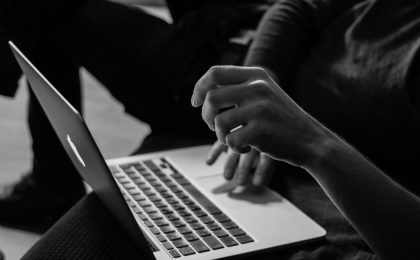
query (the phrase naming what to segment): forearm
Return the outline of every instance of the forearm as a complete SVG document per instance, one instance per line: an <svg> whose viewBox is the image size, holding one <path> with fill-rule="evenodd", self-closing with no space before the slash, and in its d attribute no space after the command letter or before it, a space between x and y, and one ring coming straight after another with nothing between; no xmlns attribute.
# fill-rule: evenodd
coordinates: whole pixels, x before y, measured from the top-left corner
<svg viewBox="0 0 420 260"><path fill-rule="evenodd" d="M304 167L319 183L334 203L346 217L353 226L359 231L375 252L384 259L417 259L420 255L417 247L420 230L419 220L420 216L420 199L412 194L388 177L356 150L328 130L327 136L322 139L315 155Z"/></svg>

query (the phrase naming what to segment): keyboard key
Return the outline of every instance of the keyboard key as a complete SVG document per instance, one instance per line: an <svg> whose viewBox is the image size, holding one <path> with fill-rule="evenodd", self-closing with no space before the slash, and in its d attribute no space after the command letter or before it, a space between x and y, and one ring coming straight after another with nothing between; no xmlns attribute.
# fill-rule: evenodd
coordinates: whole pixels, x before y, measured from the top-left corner
<svg viewBox="0 0 420 260"><path fill-rule="evenodd" d="M141 194L139 190L135 189L133 190L129 190L128 193L134 196L135 195L140 195Z"/></svg>
<svg viewBox="0 0 420 260"><path fill-rule="evenodd" d="M190 241L198 240L199 238L198 236L193 233L188 233L190 234L185 234L184 237L187 241L192 242Z"/></svg>
<svg viewBox="0 0 420 260"><path fill-rule="evenodd" d="M124 186L127 191L134 190L137 188L137 187L130 183L131 184L125 184Z"/></svg>
<svg viewBox="0 0 420 260"><path fill-rule="evenodd" d="M167 198L166 201L170 204L175 204L179 203L178 200L177 200L173 198Z"/></svg>
<svg viewBox="0 0 420 260"><path fill-rule="evenodd" d="M167 221L162 219L159 219L154 221L155 223L158 227L167 226L169 225L169 221L168 223Z"/></svg>
<svg viewBox="0 0 420 260"><path fill-rule="evenodd" d="M217 214L222 212L215 206L213 202L212 202L200 192L197 188L192 185L186 185L182 187L193 197L193 198L197 200L198 203L202 206L211 214Z"/></svg>
<svg viewBox="0 0 420 260"><path fill-rule="evenodd" d="M156 195L156 193L150 190L146 190L145 192L144 190L144 194L148 196L148 197Z"/></svg>
<svg viewBox="0 0 420 260"><path fill-rule="evenodd" d="M129 179L127 178L120 178L122 179L118 179L120 183L121 185L122 183L122 185L131 183Z"/></svg>
<svg viewBox="0 0 420 260"><path fill-rule="evenodd" d="M149 216L152 220L163 219L163 216L159 213L152 213L150 214L149 215Z"/></svg>
<svg viewBox="0 0 420 260"><path fill-rule="evenodd" d="M172 181L169 177L165 176L162 176L160 179L161 181L165 183L169 182L173 182Z"/></svg>
<svg viewBox="0 0 420 260"><path fill-rule="evenodd" d="M174 249L172 250L169 251L169 252L173 258L177 258L181 257L181 254L177 253L179 252Z"/></svg>
<svg viewBox="0 0 420 260"><path fill-rule="evenodd" d="M149 200L153 202L157 202L162 201L158 196L151 196L150 195Z"/></svg>
<svg viewBox="0 0 420 260"><path fill-rule="evenodd" d="M148 218L145 214L141 213L139 214L138 215L142 221L144 221L148 220Z"/></svg>
<svg viewBox="0 0 420 260"><path fill-rule="evenodd" d="M185 223L181 220L174 220L173 222L172 220L172 225L177 228L184 226L185 226Z"/></svg>
<svg viewBox="0 0 420 260"><path fill-rule="evenodd" d="M220 230L216 230L212 233L217 237L219 238L221 237L228 236L228 233L221 229Z"/></svg>
<svg viewBox="0 0 420 260"><path fill-rule="evenodd" d="M173 221L181 219L176 215L174 214L166 214L166 218L170 221Z"/></svg>
<svg viewBox="0 0 420 260"><path fill-rule="evenodd" d="M164 208L168 206L164 203L164 202L158 201L154 203L157 208Z"/></svg>
<svg viewBox="0 0 420 260"><path fill-rule="evenodd" d="M169 208L163 208L159 210L161 211L161 213L166 215L167 214L172 214L175 212Z"/></svg>
<svg viewBox="0 0 420 260"><path fill-rule="evenodd" d="M146 167L147 165L147 169L148 167L151 171L155 171L160 169L156 166L156 164L151 160L147 160L143 162Z"/></svg>
<svg viewBox="0 0 420 260"><path fill-rule="evenodd" d="M190 223L190 225L194 230L203 229L204 227L204 226L197 222L193 222L195 223Z"/></svg>
<svg viewBox="0 0 420 260"><path fill-rule="evenodd" d="M210 249L200 240L195 240L197 241L192 241L191 244L194 249L198 252L200 253L210 251Z"/></svg>
<svg viewBox="0 0 420 260"><path fill-rule="evenodd" d="M225 222L221 223L224 228L228 229L237 228L238 226L232 221L227 221L229 222Z"/></svg>
<svg viewBox="0 0 420 260"><path fill-rule="evenodd" d="M188 223L192 223L197 222L197 219L194 217L190 215L186 216L185 215L184 220ZM182 216L181 213L180 215Z"/></svg>
<svg viewBox="0 0 420 260"><path fill-rule="evenodd" d="M170 250L174 248L170 242L163 242L162 245L168 250Z"/></svg>
<svg viewBox="0 0 420 260"><path fill-rule="evenodd" d="M202 216L204 217L200 217L201 222L205 224L214 223L213 219L211 217L207 216Z"/></svg>
<svg viewBox="0 0 420 260"><path fill-rule="evenodd" d="M166 199L173 198L173 195L172 195L168 193L161 193L161 196Z"/></svg>
<svg viewBox="0 0 420 260"><path fill-rule="evenodd" d="M206 229L198 229L200 230L196 230L197 234L201 237L203 237L211 235L211 233Z"/></svg>
<svg viewBox="0 0 420 260"><path fill-rule="evenodd" d="M197 217L201 217L208 216L205 212L200 209L198 210L193 211L193 212Z"/></svg>
<svg viewBox="0 0 420 260"><path fill-rule="evenodd" d="M166 242L167 240L165 236L161 234L157 234L159 235L156 235L157 239L161 242Z"/></svg>
<svg viewBox="0 0 420 260"><path fill-rule="evenodd" d="M139 194L133 196L133 199L139 202L139 201L143 201L147 198L142 195L141 196L139 191Z"/></svg>
<svg viewBox="0 0 420 260"><path fill-rule="evenodd" d="M183 227L179 227L178 230L181 234L185 234L193 232L192 231L189 227L185 226L181 226Z"/></svg>
<svg viewBox="0 0 420 260"><path fill-rule="evenodd" d="M162 226L160 227L162 232L166 234L169 233L175 232L175 229L173 227L169 226Z"/></svg>
<svg viewBox="0 0 420 260"><path fill-rule="evenodd" d="M242 235L235 238L242 244L249 243L254 241L250 236L246 235Z"/></svg>
<svg viewBox="0 0 420 260"><path fill-rule="evenodd" d="M228 247L234 246L239 244L233 239L233 238L229 236L224 236L226 237L221 237L220 240Z"/></svg>
<svg viewBox="0 0 420 260"><path fill-rule="evenodd" d="M245 233L242 229L238 228L236 228L228 230L231 234L232 235L236 237L242 235L246 234Z"/></svg>
<svg viewBox="0 0 420 260"><path fill-rule="evenodd" d="M145 208L143 207L150 207L151 205L151 203L147 201L139 201L138 203L141 207Z"/></svg>
<svg viewBox="0 0 420 260"><path fill-rule="evenodd" d="M178 233L174 232L170 233L168 233L167 236L168 239L172 241L177 240L182 238Z"/></svg>
<svg viewBox="0 0 420 260"><path fill-rule="evenodd" d="M160 234L160 233L159 229L155 227L151 227L150 229L153 234L156 235Z"/></svg>
<svg viewBox="0 0 420 260"><path fill-rule="evenodd" d="M152 228L150 227L154 227L153 221L152 223L150 220L147 220L143 222L145 223L147 227Z"/></svg>
<svg viewBox="0 0 420 260"><path fill-rule="evenodd" d="M183 217L186 217L191 216L191 212L190 214L189 212L185 210L182 210L178 211L178 214Z"/></svg>
<svg viewBox="0 0 420 260"><path fill-rule="evenodd" d="M171 191L176 194L179 193L181 193L183 191L177 187L171 187Z"/></svg>
<svg viewBox="0 0 420 260"><path fill-rule="evenodd" d="M186 208L184 206L176 204L176 205L173 206L173 209L177 210L175 211L185 210Z"/></svg>
<svg viewBox="0 0 420 260"><path fill-rule="evenodd" d="M185 256L191 255L196 253L194 251L191 247L187 246L187 247L180 248L179 250L181 253L182 254Z"/></svg>
<svg viewBox="0 0 420 260"><path fill-rule="evenodd" d="M142 209L148 214L154 213L158 211L153 207L146 207Z"/></svg>
<svg viewBox="0 0 420 260"><path fill-rule="evenodd" d="M170 181L172 180L168 181L165 183L168 188L171 188L178 187L178 185L172 181Z"/></svg>
<svg viewBox="0 0 420 260"><path fill-rule="evenodd" d="M213 236L205 236L207 237L203 237L203 239L206 243L211 249L215 250L220 249L225 247Z"/></svg>
<svg viewBox="0 0 420 260"><path fill-rule="evenodd" d="M201 210L201 208L196 204L195 203L187 205L188 208L192 211Z"/></svg>
<svg viewBox="0 0 420 260"><path fill-rule="evenodd" d="M212 216L219 222L221 223L223 222L227 222L232 220L227 216L225 214L221 213L222 214L216 214Z"/></svg>
<svg viewBox="0 0 420 260"><path fill-rule="evenodd" d="M141 210L140 208L136 206L137 207L133 207L133 211L138 214L143 212Z"/></svg>
<svg viewBox="0 0 420 260"><path fill-rule="evenodd" d="M182 239L179 239L172 241L173 245L177 248L180 248L188 246L188 244L185 240L181 238Z"/></svg>
<svg viewBox="0 0 420 260"><path fill-rule="evenodd" d="M213 231L221 229L221 227L216 223L211 223L207 224L207 227L211 230Z"/></svg>
<svg viewBox="0 0 420 260"><path fill-rule="evenodd" d="M133 179L133 182L140 187L140 185L145 185L146 183L140 178L135 178L137 179Z"/></svg>
<svg viewBox="0 0 420 260"><path fill-rule="evenodd" d="M119 172L120 171L118 167L114 165L110 165L112 166L108 166L108 167L110 171L110 172L114 174Z"/></svg>
<svg viewBox="0 0 420 260"><path fill-rule="evenodd" d="M169 191L165 188L163 187L158 187L157 189L156 187L156 191L160 193L167 192Z"/></svg>
<svg viewBox="0 0 420 260"><path fill-rule="evenodd" d="M175 179L184 178L183 175L179 174L181 173L175 172L177 173L171 174L171 177Z"/></svg>
<svg viewBox="0 0 420 260"><path fill-rule="evenodd" d="M188 199L189 197L189 196L185 194L185 193L181 191L182 192L176 193L176 196L181 199Z"/></svg>

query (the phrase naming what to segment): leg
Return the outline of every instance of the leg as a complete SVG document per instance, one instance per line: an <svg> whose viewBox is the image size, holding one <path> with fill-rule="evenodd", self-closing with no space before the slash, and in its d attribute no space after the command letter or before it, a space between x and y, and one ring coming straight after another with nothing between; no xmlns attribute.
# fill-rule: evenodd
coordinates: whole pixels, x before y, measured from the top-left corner
<svg viewBox="0 0 420 260"><path fill-rule="evenodd" d="M200 118L199 111L193 110L189 104L189 100L194 83L211 64L215 62L220 50L211 40L220 36L208 35L197 27L184 32L179 25L170 25L135 8L131 8L106 1L91 1L86 4L63 26L63 30L57 32L57 41L108 88L114 96L122 102L129 113L151 125L154 132L182 127L192 133L203 131L208 132ZM220 44L223 40L215 40Z"/></svg>
<svg viewBox="0 0 420 260"><path fill-rule="evenodd" d="M32 138L33 158L33 168L30 174L26 175L18 184L4 187L0 190L0 219L7 222L28 221L32 222L45 220L49 222L57 219L85 194L84 187L81 179L61 146L42 109L30 90L28 110L28 122ZM62 93L77 109L81 108L80 86L78 68L58 48L47 41L43 42L33 46L27 55L39 70L50 80L53 85L59 86Z"/></svg>

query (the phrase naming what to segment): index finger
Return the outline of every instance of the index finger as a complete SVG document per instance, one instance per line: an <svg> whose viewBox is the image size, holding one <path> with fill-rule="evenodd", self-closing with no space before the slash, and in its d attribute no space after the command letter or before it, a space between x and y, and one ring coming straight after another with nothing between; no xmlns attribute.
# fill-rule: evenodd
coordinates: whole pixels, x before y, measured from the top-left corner
<svg viewBox="0 0 420 260"><path fill-rule="evenodd" d="M250 73L249 73L252 68L241 67L237 66L213 66L199 79L194 88L193 94L191 98L191 102L192 106L197 107L202 105L205 99L207 92L220 86L237 84L245 82L251 78Z"/></svg>

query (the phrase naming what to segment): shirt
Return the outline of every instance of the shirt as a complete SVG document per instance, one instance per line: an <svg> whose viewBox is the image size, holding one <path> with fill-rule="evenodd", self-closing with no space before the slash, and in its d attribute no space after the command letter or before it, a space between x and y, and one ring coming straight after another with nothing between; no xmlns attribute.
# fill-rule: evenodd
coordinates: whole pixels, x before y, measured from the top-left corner
<svg viewBox="0 0 420 260"><path fill-rule="evenodd" d="M278 75L278 83L307 111L324 124L336 132L353 145L393 178L413 190L419 190L417 183L418 173L412 170L418 168L417 162L420 158L420 98L419 91L420 75L419 71L420 39L420 2L413 0L371 0L367 1L349 0L284 0L278 2L264 17L246 61L247 65L258 65L270 68Z"/></svg>

